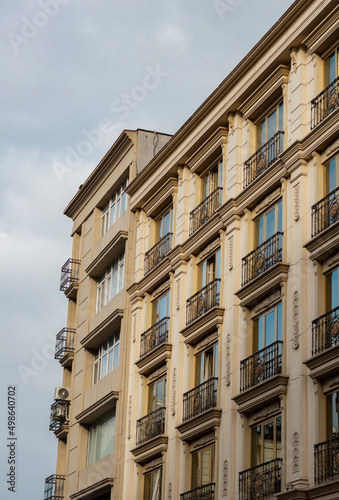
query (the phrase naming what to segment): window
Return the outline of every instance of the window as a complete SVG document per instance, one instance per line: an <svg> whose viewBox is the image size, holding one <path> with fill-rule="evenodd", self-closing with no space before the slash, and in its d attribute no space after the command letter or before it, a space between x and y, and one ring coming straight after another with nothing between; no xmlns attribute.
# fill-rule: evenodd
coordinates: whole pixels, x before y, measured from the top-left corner
<svg viewBox="0 0 339 500"><path fill-rule="evenodd" d="M156 299L152 304L152 323L153 325L159 321L165 318L170 316L170 290L167 291L167 292Z"/></svg>
<svg viewBox="0 0 339 500"><path fill-rule="evenodd" d="M215 450L215 446L213 445L192 454L192 476L191 480L192 484L192 489L194 489L208 484L214 482L214 470Z"/></svg>
<svg viewBox="0 0 339 500"><path fill-rule="evenodd" d="M326 194L330 193L338 187L339 173L338 171L339 167L339 162L338 158L333 158L329 163L325 165L325 178ZM336 201L336 197L335 199L332 201Z"/></svg>
<svg viewBox="0 0 339 500"><path fill-rule="evenodd" d="M327 311L333 310L333 309L337 308L339 304L338 301L338 268L337 268L326 276L326 305Z"/></svg>
<svg viewBox="0 0 339 500"><path fill-rule="evenodd" d="M124 253L122 253L105 271L99 278L98 282L97 291L97 312L101 310L118 292L122 290L123 286L124 274Z"/></svg>
<svg viewBox="0 0 339 500"><path fill-rule="evenodd" d="M156 242L160 241L163 238L168 234L173 232L172 231L173 217L173 212L172 207L170 207L165 210L156 221Z"/></svg>
<svg viewBox="0 0 339 500"><path fill-rule="evenodd" d="M282 232L282 201L279 201L276 205L263 214L260 218L256 220L255 225L255 234L256 246L260 245L271 237L277 232Z"/></svg>
<svg viewBox="0 0 339 500"><path fill-rule="evenodd" d="M256 127L257 133L257 150L259 149L273 137L278 131L284 131L283 122L283 103L281 102L274 107L264 118L260 120Z"/></svg>
<svg viewBox="0 0 339 500"><path fill-rule="evenodd" d="M218 344L216 343L208 349L196 356L195 384L197 386L202 383L205 382L213 377L218 377Z"/></svg>
<svg viewBox="0 0 339 500"><path fill-rule="evenodd" d="M96 349L95 353L93 369L93 385L100 380L113 370L118 367L119 361L120 335L120 331L118 330L100 345L98 349Z"/></svg>
<svg viewBox="0 0 339 500"><path fill-rule="evenodd" d="M144 484L144 500L160 500L161 498L162 469L157 469L145 475Z"/></svg>
<svg viewBox="0 0 339 500"><path fill-rule="evenodd" d="M330 439L339 438L339 392L335 392L327 396L327 439L330 440Z"/></svg>
<svg viewBox="0 0 339 500"><path fill-rule="evenodd" d="M282 341L282 304L278 304L274 309L269 311L262 315L258 318L254 320L254 329L253 348L254 352L258 351L272 344L277 341Z"/></svg>
<svg viewBox="0 0 339 500"><path fill-rule="evenodd" d="M150 385L149 384L148 403L148 414L160 408L165 407L166 403L166 381L167 383L166 377L158 380Z"/></svg>
<svg viewBox="0 0 339 500"><path fill-rule="evenodd" d="M103 236L119 217L126 211L127 201L127 195L125 191L128 183L127 178L125 181L112 196L107 204L104 208L102 213L101 222L101 237Z"/></svg>
<svg viewBox="0 0 339 500"><path fill-rule="evenodd" d="M281 415L265 423L258 425L252 429L252 467L268 462L277 458L281 458Z"/></svg>
<svg viewBox="0 0 339 500"><path fill-rule="evenodd" d="M220 248L218 251L207 259L202 262L198 267L198 284L199 290L205 286L209 283L220 277Z"/></svg>
<svg viewBox="0 0 339 500"><path fill-rule="evenodd" d="M330 84L338 77L339 73L339 65L338 52L338 48L336 48L325 60L325 87L326 87Z"/></svg>
<svg viewBox="0 0 339 500"><path fill-rule="evenodd" d="M212 167L206 174L202 176L202 199L206 198L216 190L217 188L222 186L222 171L223 163L221 159L217 164Z"/></svg>
<svg viewBox="0 0 339 500"><path fill-rule="evenodd" d="M93 424L89 426L88 435L87 466L89 465L113 452L114 448L115 426L115 418L116 410L114 408L96 420Z"/></svg>

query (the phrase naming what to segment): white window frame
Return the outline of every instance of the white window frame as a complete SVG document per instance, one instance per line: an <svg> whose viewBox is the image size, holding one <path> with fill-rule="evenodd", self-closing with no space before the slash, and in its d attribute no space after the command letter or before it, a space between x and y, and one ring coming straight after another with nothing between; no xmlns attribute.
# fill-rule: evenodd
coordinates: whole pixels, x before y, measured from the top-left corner
<svg viewBox="0 0 339 500"><path fill-rule="evenodd" d="M97 313L117 294L122 290L124 282L124 262L125 254L123 251L118 257L104 272L99 278L97 284L97 292L96 311ZM113 288L113 281L116 286L114 291Z"/></svg>
<svg viewBox="0 0 339 500"><path fill-rule="evenodd" d="M104 208L102 212L101 223L101 238L108 230L118 219L126 211L127 205L127 195L125 192L126 188L128 185L128 179L126 179L122 185L115 191L107 204ZM114 210L114 215L112 216L113 208Z"/></svg>
<svg viewBox="0 0 339 500"><path fill-rule="evenodd" d="M93 385L99 381L119 366L120 340L120 330L121 329L117 330L96 349L94 358L93 367L93 372L92 383ZM112 366L110 370L109 366L110 366L109 360L112 359Z"/></svg>

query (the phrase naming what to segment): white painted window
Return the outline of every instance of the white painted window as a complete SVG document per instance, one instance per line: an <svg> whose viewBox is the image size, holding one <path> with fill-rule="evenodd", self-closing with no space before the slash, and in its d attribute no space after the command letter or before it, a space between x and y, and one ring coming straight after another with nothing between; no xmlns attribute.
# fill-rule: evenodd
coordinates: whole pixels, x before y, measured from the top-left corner
<svg viewBox="0 0 339 500"><path fill-rule="evenodd" d="M93 385L100 380L113 370L118 367L119 363L120 337L120 330L117 330L106 340L96 349L94 358L93 371Z"/></svg>
<svg viewBox="0 0 339 500"><path fill-rule="evenodd" d="M124 275L124 252L119 255L119 256L105 271L98 279L97 290L97 312L101 310L115 295L121 291L123 287Z"/></svg>
<svg viewBox="0 0 339 500"><path fill-rule="evenodd" d="M126 210L127 206L127 195L125 191L128 184L127 178L124 183L116 190L105 207L102 212L101 225L101 238L116 221Z"/></svg>

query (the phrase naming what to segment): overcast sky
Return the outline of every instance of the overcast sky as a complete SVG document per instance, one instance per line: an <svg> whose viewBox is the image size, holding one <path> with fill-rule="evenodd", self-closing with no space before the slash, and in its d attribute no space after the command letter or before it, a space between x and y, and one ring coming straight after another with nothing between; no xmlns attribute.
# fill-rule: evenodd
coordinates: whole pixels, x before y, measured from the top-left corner
<svg viewBox="0 0 339 500"><path fill-rule="evenodd" d="M62 215L63 209L123 129L144 128L172 134L180 127L293 2L289 0L151 0L95 0L14 0L2 2L0 22L1 30L0 54L1 58L0 91L1 112L0 157L1 166L0 205L1 332L2 342L0 369L1 432L0 453L0 499L43 500L44 479L55 472L57 439L48 431L50 406L53 401L54 387L62 383L62 368L54 358L55 335L66 325L67 300L59 290L60 267L71 255L71 221ZM17 386L17 481L15 494L7 490L6 475L9 471L7 441L7 386Z"/></svg>

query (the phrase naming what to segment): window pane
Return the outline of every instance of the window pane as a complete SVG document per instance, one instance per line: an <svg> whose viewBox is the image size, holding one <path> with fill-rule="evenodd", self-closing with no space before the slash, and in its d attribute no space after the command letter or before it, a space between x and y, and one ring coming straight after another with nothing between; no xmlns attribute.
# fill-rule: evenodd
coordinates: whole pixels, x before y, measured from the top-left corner
<svg viewBox="0 0 339 500"><path fill-rule="evenodd" d="M264 431L264 449L263 462L267 462L272 460L275 458L274 445L274 421L264 425L263 433Z"/></svg>
<svg viewBox="0 0 339 500"><path fill-rule="evenodd" d="M331 439L339 437L339 414L338 416L339 408L339 392L335 392L327 397L327 439Z"/></svg>
<svg viewBox="0 0 339 500"><path fill-rule="evenodd" d="M263 349L264 345L264 341L263 322L263 316L260 316L258 320L258 347L257 345L258 350L259 350Z"/></svg>
<svg viewBox="0 0 339 500"><path fill-rule="evenodd" d="M164 216L163 223L163 234L159 236L162 237L169 233L170 231L170 214L169 212Z"/></svg>
<svg viewBox="0 0 339 500"><path fill-rule="evenodd" d="M108 373L109 373L113 370L113 366L114 352L112 349L109 353L108 366Z"/></svg>
<svg viewBox="0 0 339 500"><path fill-rule="evenodd" d="M93 371L93 384L95 384L99 379L99 362L98 362L94 364Z"/></svg>
<svg viewBox="0 0 339 500"><path fill-rule="evenodd" d="M200 486L206 485L206 484L210 483L211 472L210 468L211 460L211 449L209 449L202 452L202 457L201 478L201 482Z"/></svg>
<svg viewBox="0 0 339 500"><path fill-rule="evenodd" d="M252 429L252 467L258 465L262 462L261 457L261 425L259 425Z"/></svg>
<svg viewBox="0 0 339 500"><path fill-rule="evenodd" d="M338 270L335 270L331 275L331 309L338 307Z"/></svg>
<svg viewBox="0 0 339 500"><path fill-rule="evenodd" d="M265 316L265 345L266 347L272 344L275 340L275 311L271 312Z"/></svg>
<svg viewBox="0 0 339 500"><path fill-rule="evenodd" d="M277 130L277 113L275 110L268 118L268 134L267 141L272 137L274 136Z"/></svg>
<svg viewBox="0 0 339 500"><path fill-rule="evenodd" d="M119 291L122 290L123 286L124 274L124 264L122 263L119 267Z"/></svg>
<svg viewBox="0 0 339 500"><path fill-rule="evenodd" d="M326 189L327 187L327 193L329 193L333 191L337 187L336 172L336 159L333 159L327 166L327 177L327 184Z"/></svg>
<svg viewBox="0 0 339 500"><path fill-rule="evenodd" d="M113 273L112 292L112 297L114 297L118 292L118 261L116 260L113 264Z"/></svg>
<svg viewBox="0 0 339 500"><path fill-rule="evenodd" d="M284 107L282 102L279 106L279 131L284 131L284 126L283 122L284 116Z"/></svg>
<svg viewBox="0 0 339 500"><path fill-rule="evenodd" d="M282 304L279 304L277 307L277 340L283 341L282 340Z"/></svg>
<svg viewBox="0 0 339 500"><path fill-rule="evenodd" d="M155 409L161 408L163 406L164 394L164 380L160 380L156 385L156 407Z"/></svg>
<svg viewBox="0 0 339 500"><path fill-rule="evenodd" d="M123 214L125 212L127 203L127 194L124 192L123 192L121 200L121 214Z"/></svg>
<svg viewBox="0 0 339 500"><path fill-rule="evenodd" d="M114 349L114 358L113 369L117 368L119 364L119 349L120 345L118 344L117 344Z"/></svg>
<svg viewBox="0 0 339 500"><path fill-rule="evenodd" d="M265 120L264 120L258 124L257 129L257 149L259 149L266 141L265 136L266 138L266 133Z"/></svg>
<svg viewBox="0 0 339 500"><path fill-rule="evenodd" d="M330 83L334 81L336 77L335 58L335 53L332 54L332 55L328 57L325 61L325 86L329 85Z"/></svg>
<svg viewBox="0 0 339 500"><path fill-rule="evenodd" d="M275 209L274 209L267 213L266 218L266 235L265 240L266 240L275 234Z"/></svg>
<svg viewBox="0 0 339 500"><path fill-rule="evenodd" d="M115 422L115 407L114 409L102 416L93 424L89 427L88 438L87 465L89 465L109 454L113 452L114 448Z"/></svg>
<svg viewBox="0 0 339 500"><path fill-rule="evenodd" d="M216 256L216 272L215 277L220 279L221 272L220 259L220 254L221 254L220 250L218 250Z"/></svg>
<svg viewBox="0 0 339 500"><path fill-rule="evenodd" d="M284 231L283 230L282 217L282 202L281 200L278 204L278 226L277 230L280 232Z"/></svg>
<svg viewBox="0 0 339 500"><path fill-rule="evenodd" d="M200 486L200 454L195 452L192 456L192 489L196 488Z"/></svg>
<svg viewBox="0 0 339 500"><path fill-rule="evenodd" d="M107 354L105 354L102 359L102 373L101 378L105 377L107 373Z"/></svg>
<svg viewBox="0 0 339 500"><path fill-rule="evenodd" d="M120 216L120 210L121 202L121 198L119 197L117 201L116 216L117 220Z"/></svg>
<svg viewBox="0 0 339 500"><path fill-rule="evenodd" d="M281 448L281 417L278 417L276 420L276 458L280 458L282 457Z"/></svg>
<svg viewBox="0 0 339 500"><path fill-rule="evenodd" d="M258 234L258 245L261 245L264 241L264 218L263 216L259 219L257 228Z"/></svg>
<svg viewBox="0 0 339 500"><path fill-rule="evenodd" d="M111 222L110 220L111 225L115 222L116 218L116 204L114 201L111 207Z"/></svg>

